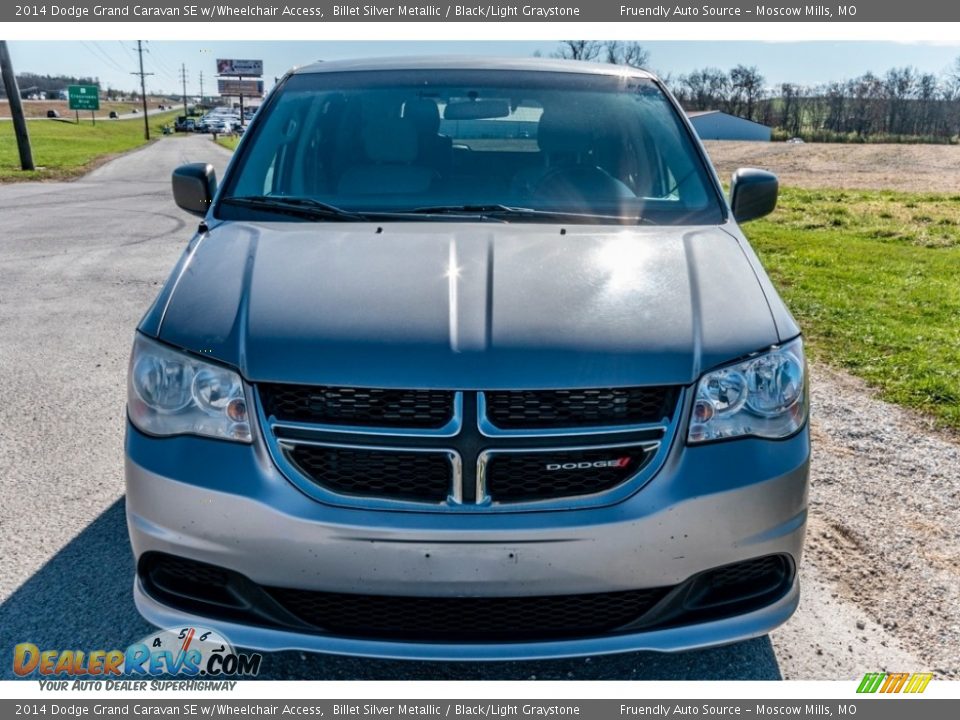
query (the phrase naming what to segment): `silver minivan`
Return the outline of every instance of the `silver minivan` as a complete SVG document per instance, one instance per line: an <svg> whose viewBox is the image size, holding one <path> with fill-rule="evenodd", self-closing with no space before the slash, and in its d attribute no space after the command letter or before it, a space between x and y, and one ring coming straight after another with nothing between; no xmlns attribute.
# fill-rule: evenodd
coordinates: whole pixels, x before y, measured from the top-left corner
<svg viewBox="0 0 960 720"><path fill-rule="evenodd" d="M737 225L774 209L778 180L762 170L738 170L727 199L691 124L662 83L644 71L606 65L535 59L408 58L320 63L287 74L257 112L219 187L211 166L195 162L173 172L176 204L203 219L137 331L130 364L126 458L128 527L136 560L135 599L142 616L159 626L213 626L239 646L420 659L511 659L702 647L760 636L788 619L799 603L798 571L807 515L809 447L807 374L800 331Z"/></svg>

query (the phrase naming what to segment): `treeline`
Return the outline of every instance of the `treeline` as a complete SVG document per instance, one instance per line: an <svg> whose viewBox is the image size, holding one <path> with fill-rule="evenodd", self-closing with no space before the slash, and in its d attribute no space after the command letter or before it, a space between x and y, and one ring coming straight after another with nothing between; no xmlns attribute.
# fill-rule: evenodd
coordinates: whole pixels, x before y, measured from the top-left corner
<svg viewBox="0 0 960 720"><path fill-rule="evenodd" d="M26 72L16 74L17 83L22 97L27 97L35 94L45 98L53 98L62 90L66 89L69 85L86 84L98 84L98 79L87 77L78 77L62 75L42 75ZM0 83L0 98L6 98L5 90Z"/></svg>
<svg viewBox="0 0 960 720"><path fill-rule="evenodd" d="M912 67L893 67L880 76L870 72L855 78L809 86L787 82L770 87L758 67L739 65L727 71L708 67L683 75L659 74L687 111L720 110L771 126L774 130L774 140L795 137L821 142L920 142L951 143L960 141L960 62L959 57L951 70L943 74L923 73ZM561 43L552 56L573 59L601 61L638 67L649 67L650 54L642 45L633 42L569 40Z"/></svg>
<svg viewBox="0 0 960 720"><path fill-rule="evenodd" d="M777 131L775 137L800 137L808 140L850 142L956 142L960 133L960 61L955 71L939 76L932 73L922 73L911 67L892 68L882 75L870 73L848 80L811 86L784 83L772 88L766 86L763 76L756 67L738 66L727 72L713 68L707 68L667 80L670 87L686 110L718 109L771 126Z"/></svg>

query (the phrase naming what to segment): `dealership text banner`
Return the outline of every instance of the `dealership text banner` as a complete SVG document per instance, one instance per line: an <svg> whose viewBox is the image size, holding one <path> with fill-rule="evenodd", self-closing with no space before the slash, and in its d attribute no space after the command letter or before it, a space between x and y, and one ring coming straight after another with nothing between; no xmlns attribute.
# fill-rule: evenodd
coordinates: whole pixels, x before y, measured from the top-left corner
<svg viewBox="0 0 960 720"><path fill-rule="evenodd" d="M410 3L375 0L359 3L325 1L255 2L247 0L152 0L101 2L94 0L74 0L62 2L0 5L0 22L110 22L150 21L243 22L302 22L423 21L454 22L701 22L707 21L760 22L948 22L960 20L960 3L945 3L941 0L915 0L905 3L888 0L872 0L855 3L759 3L754 0L714 0L705 3L629 2L610 0L583 0L579 2L477 3Z"/></svg>
<svg viewBox="0 0 960 720"><path fill-rule="evenodd" d="M12 718L30 715L44 718L125 717L172 715L213 719L254 716L265 720L304 717L350 720L406 720L412 716L424 718L575 718L583 720L619 720L644 717L663 718L690 716L713 718L747 717L852 718L859 720L928 720L955 717L960 701L947 699L916 701L912 699L802 700L566 700L559 702L539 700L383 700L375 702L352 700L313 700L273 701L181 699L98 700L66 697L49 700L0 700L0 717Z"/></svg>

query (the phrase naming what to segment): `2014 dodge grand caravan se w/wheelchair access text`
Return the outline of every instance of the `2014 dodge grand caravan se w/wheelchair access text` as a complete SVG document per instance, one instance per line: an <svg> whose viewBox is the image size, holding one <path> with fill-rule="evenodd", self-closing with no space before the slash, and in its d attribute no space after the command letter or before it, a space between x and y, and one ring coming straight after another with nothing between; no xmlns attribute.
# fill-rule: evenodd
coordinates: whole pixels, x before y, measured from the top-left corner
<svg viewBox="0 0 960 720"><path fill-rule="evenodd" d="M240 646L403 658L508 659L702 647L761 635L788 619L799 601L797 574L806 522L809 447L806 367L799 330L736 224L773 210L777 179L759 170L741 170L733 177L729 203L683 112L657 79L639 70L562 61L434 59L320 63L286 75L252 122L219 188L210 166L192 163L173 172L175 201L204 220L137 332L130 365L126 459L128 524L137 561L135 596L139 611L156 625L211 624Z"/></svg>

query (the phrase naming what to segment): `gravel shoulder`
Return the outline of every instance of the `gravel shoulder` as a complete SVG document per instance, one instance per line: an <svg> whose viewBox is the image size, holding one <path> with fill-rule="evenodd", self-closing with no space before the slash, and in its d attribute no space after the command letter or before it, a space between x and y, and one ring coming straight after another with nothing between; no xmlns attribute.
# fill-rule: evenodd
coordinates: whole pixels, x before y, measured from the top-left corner
<svg viewBox="0 0 960 720"><path fill-rule="evenodd" d="M935 431L927 418L877 399L864 382L831 368L815 365L812 369L812 419L813 454L810 519L802 574L806 590L800 613L786 628L785 634L795 633L794 622L811 610L830 628L844 607L855 607L853 626L840 627L841 635L822 633L822 645L841 637L849 647L813 648L826 666L815 674L819 677L833 665L839 671L845 667L843 652L859 657L878 642L890 658L878 670L898 667L892 660L905 648L938 677L960 678L960 505L960 442L953 434Z"/></svg>

